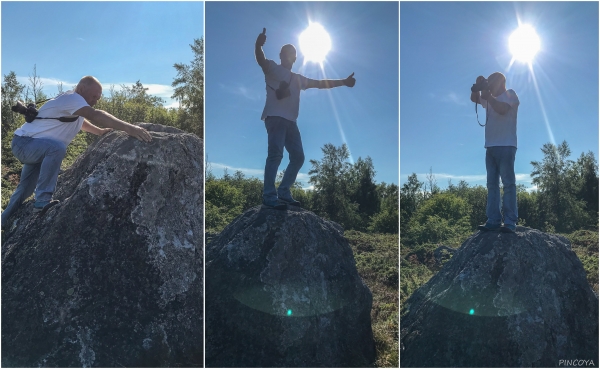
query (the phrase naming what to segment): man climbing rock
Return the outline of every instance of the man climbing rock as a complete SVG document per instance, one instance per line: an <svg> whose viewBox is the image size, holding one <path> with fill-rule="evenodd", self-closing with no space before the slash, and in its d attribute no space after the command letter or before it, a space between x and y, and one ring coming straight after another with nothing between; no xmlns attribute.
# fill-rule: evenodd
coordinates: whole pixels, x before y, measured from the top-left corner
<svg viewBox="0 0 600 369"><path fill-rule="evenodd" d="M60 95L46 102L39 110L36 117L31 119L15 131L12 143L12 151L14 155L23 165L19 184L11 197L8 205L1 215L2 228L6 227L9 218L28 197L35 192L34 212L42 213L60 201L52 199L56 185L61 163L65 156L67 147L77 133L81 130L100 136L114 129L124 131L129 135L145 142L152 141L150 134L143 128L125 122L104 111L92 108L102 96L102 86L96 78L91 76L85 76L80 80L75 89Z"/></svg>

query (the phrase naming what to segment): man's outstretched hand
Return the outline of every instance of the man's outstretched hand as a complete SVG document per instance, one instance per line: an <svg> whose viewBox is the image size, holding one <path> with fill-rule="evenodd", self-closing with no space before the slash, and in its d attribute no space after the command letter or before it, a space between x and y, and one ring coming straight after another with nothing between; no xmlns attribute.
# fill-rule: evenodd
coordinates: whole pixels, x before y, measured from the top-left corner
<svg viewBox="0 0 600 369"><path fill-rule="evenodd" d="M262 47L266 41L267 36L266 35L266 28L263 28L263 32L257 36L256 45L260 47Z"/></svg>
<svg viewBox="0 0 600 369"><path fill-rule="evenodd" d="M352 74L343 81L344 85L348 87L354 87L356 81L354 77L354 71Z"/></svg>
<svg viewBox="0 0 600 369"><path fill-rule="evenodd" d="M128 135L133 137L139 140L144 142L148 142L152 141L152 138L150 134L147 130L142 127L137 126L133 125L129 125L125 131Z"/></svg>

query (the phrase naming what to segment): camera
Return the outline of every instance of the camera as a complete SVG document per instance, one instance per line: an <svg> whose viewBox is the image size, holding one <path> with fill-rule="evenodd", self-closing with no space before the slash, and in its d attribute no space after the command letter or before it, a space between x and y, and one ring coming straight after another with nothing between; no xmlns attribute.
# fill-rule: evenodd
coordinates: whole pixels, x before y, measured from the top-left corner
<svg viewBox="0 0 600 369"><path fill-rule="evenodd" d="M25 117L26 122L29 123L33 122L36 118L38 114L38 111L36 107L35 103L31 103L26 106L20 101L17 101L15 105L10 108L14 112L24 115Z"/></svg>
<svg viewBox="0 0 600 369"><path fill-rule="evenodd" d="M281 81L280 84L279 88L275 91L277 99L280 100L290 96L291 94L288 83L284 81Z"/></svg>
<svg viewBox="0 0 600 369"><path fill-rule="evenodd" d="M473 92L477 92L487 90L489 90L489 84L487 79L484 79L478 83L472 85L471 90Z"/></svg>

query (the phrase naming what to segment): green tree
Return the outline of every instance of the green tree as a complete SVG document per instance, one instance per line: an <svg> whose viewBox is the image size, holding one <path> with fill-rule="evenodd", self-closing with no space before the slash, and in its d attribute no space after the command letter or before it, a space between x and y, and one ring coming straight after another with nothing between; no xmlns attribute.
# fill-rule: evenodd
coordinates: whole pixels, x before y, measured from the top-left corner
<svg viewBox="0 0 600 369"><path fill-rule="evenodd" d="M219 232L233 220L237 216L242 212L242 208L244 204L244 198L242 192L230 184L223 180L213 180L205 182L205 227L207 229Z"/></svg>
<svg viewBox="0 0 600 369"><path fill-rule="evenodd" d="M532 161L533 170L531 174L533 184L538 186L539 192L539 198L540 222L547 225L545 230L554 229L558 232L569 232L589 223L588 216L584 209L584 202L576 199L574 184L570 177L572 170L573 162L567 158L571 155L571 151L566 141L557 146L550 143L545 144L542 148L544 156L542 162Z"/></svg>
<svg viewBox="0 0 600 369"><path fill-rule="evenodd" d="M23 116L12 111L11 108L21 97L25 88L25 86L19 83L17 80L15 72L11 71L8 75L3 75L3 81L1 87L1 112L2 136L5 137L9 132L13 132L18 126L24 122Z"/></svg>
<svg viewBox="0 0 600 369"><path fill-rule="evenodd" d="M403 185L400 192L400 225L402 234L407 229L410 219L421 203L424 199L423 182L418 181L417 175L414 173L409 176L407 181Z"/></svg>
<svg viewBox="0 0 600 369"><path fill-rule="evenodd" d="M203 37L199 39L194 39L194 43L190 46L194 54L194 58L189 65L180 63L176 63L173 67L177 70L177 75L171 85L175 88L172 97L178 100L180 104L179 117L178 123L182 129L195 134L203 139L204 123L204 41Z"/></svg>
<svg viewBox="0 0 600 369"><path fill-rule="evenodd" d="M349 171L349 177L351 192L350 201L358 204L358 212L362 219L361 223L365 229L370 218L379 211L380 203L380 199L377 186L374 179L376 173L374 167L372 160L369 156L363 160L360 156Z"/></svg>
<svg viewBox="0 0 600 369"><path fill-rule="evenodd" d="M379 197L381 205L380 206L380 211L372 216L368 230L377 233L385 233L398 234L399 230L398 226L399 194L399 189L397 185L393 184L388 185L384 182L377 186L377 193Z"/></svg>
<svg viewBox="0 0 600 369"><path fill-rule="evenodd" d="M351 201L352 193L349 178L349 174L352 167L348 161L349 153L347 146L344 144L338 148L333 145L328 143L322 147L323 157L320 161L314 160L310 160L312 167L309 172L310 178L309 182L314 186L312 209L321 216L332 220L341 224L347 229L352 229L360 223L361 219L357 212L359 205Z"/></svg>
<svg viewBox="0 0 600 369"><path fill-rule="evenodd" d="M599 187L598 164L594 155L590 150L588 153L582 153L581 155L573 165L572 170L569 176L574 184L576 198L584 202L584 207L592 223L588 225L595 229L597 229L599 198Z"/></svg>
<svg viewBox="0 0 600 369"><path fill-rule="evenodd" d="M435 195L423 202L422 204L413 215L409 222L408 229L406 233L409 241L416 244L445 242L460 243L464 237L471 233L470 220L471 208L467 201L451 193L443 192Z"/></svg>

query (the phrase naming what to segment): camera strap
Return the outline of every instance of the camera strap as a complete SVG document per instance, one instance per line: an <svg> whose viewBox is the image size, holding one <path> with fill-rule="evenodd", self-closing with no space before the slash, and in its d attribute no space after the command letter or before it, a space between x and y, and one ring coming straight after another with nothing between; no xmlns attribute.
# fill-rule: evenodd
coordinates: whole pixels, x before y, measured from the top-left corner
<svg viewBox="0 0 600 369"><path fill-rule="evenodd" d="M486 120L484 125L483 125L479 122L478 117L477 107L478 103L476 101L475 104L475 110L478 124L482 127L485 127L487 125L488 119L488 113L489 103L486 99Z"/></svg>
<svg viewBox="0 0 600 369"><path fill-rule="evenodd" d="M290 71L290 78L288 82L288 88L289 88L291 81L291 80L293 76L293 72ZM269 84L265 84L274 91L276 91L276 89L272 88Z"/></svg>
<svg viewBox="0 0 600 369"><path fill-rule="evenodd" d="M79 120L79 116L66 117L39 117L37 116L32 119L32 122L28 122L28 123L32 123L34 119L54 119L64 123L71 123L77 121L78 118ZM35 101L35 105L41 104L39 103L44 103L53 99L63 94L60 94L60 95L40 101Z"/></svg>
<svg viewBox="0 0 600 369"><path fill-rule="evenodd" d="M37 119L53 119L58 120L61 122L68 123L75 122L78 118L79 120L79 116L74 116L72 117L51 117L53 118L45 117L35 117L34 120Z"/></svg>

